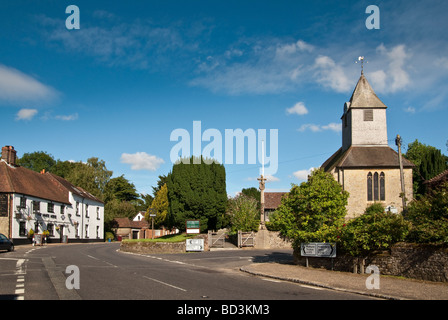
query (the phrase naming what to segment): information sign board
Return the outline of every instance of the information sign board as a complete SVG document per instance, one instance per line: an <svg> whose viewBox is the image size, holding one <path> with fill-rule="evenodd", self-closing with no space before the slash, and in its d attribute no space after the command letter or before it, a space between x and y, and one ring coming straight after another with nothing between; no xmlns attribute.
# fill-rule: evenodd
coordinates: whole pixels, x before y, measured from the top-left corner
<svg viewBox="0 0 448 320"><path fill-rule="evenodd" d="M204 239L187 239L186 242L186 251L204 251Z"/></svg>
<svg viewBox="0 0 448 320"><path fill-rule="evenodd" d="M301 243L301 256L310 257L325 257L332 258L336 257L336 244L334 243L324 243L315 242L311 243Z"/></svg>
<svg viewBox="0 0 448 320"><path fill-rule="evenodd" d="M200 232L200 220L186 220L186 233L189 234L199 234Z"/></svg>

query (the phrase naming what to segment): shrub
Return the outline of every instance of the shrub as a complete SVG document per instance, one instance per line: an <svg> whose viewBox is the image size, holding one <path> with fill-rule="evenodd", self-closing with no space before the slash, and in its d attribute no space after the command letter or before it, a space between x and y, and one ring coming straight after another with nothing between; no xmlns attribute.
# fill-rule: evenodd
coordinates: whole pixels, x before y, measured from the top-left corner
<svg viewBox="0 0 448 320"><path fill-rule="evenodd" d="M374 204L365 210L364 214L350 221L339 230L338 238L338 242L344 251L354 256L366 256L370 251L388 249L394 244L405 240L411 226L409 222L405 220L401 214L394 214L389 212L385 212L381 204Z"/></svg>
<svg viewBox="0 0 448 320"><path fill-rule="evenodd" d="M412 227L407 238L408 242L425 243L430 243L439 244L448 243L448 181L436 189L421 197L419 200L415 200L409 205L408 210L405 214L404 217L412 223Z"/></svg>

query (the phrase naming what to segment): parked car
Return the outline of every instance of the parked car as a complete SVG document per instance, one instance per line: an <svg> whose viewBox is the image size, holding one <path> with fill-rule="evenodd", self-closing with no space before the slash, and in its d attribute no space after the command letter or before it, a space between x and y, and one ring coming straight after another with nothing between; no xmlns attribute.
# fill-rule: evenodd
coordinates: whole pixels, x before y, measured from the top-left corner
<svg viewBox="0 0 448 320"><path fill-rule="evenodd" d="M14 245L12 241L13 240L11 240L3 234L0 233L0 250L14 251Z"/></svg>

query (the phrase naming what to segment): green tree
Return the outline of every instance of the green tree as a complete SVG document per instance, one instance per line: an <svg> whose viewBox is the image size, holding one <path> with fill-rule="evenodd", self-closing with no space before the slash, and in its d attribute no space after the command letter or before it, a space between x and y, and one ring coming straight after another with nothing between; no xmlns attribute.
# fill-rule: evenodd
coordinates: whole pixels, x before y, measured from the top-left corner
<svg viewBox="0 0 448 320"><path fill-rule="evenodd" d="M436 243L434 244L448 243L448 182L446 182L439 187L422 196L421 198L411 202L404 217L412 223L412 227L408 236L408 241L420 243Z"/></svg>
<svg viewBox="0 0 448 320"><path fill-rule="evenodd" d="M105 188L111 177L114 172L107 170L106 165L104 160L100 160L95 157L87 159L87 163L78 162L74 163L73 167L69 174L65 178L73 184L73 185L81 187L100 199L104 199Z"/></svg>
<svg viewBox="0 0 448 320"><path fill-rule="evenodd" d="M157 192L153 201L148 209L152 208L156 211L151 213L157 214L154 220L155 227L157 228L163 225L167 225L166 220L169 208L167 183L165 183ZM151 221L149 214L149 209L144 216L147 221Z"/></svg>
<svg viewBox="0 0 448 320"><path fill-rule="evenodd" d="M257 231L259 226L260 220L260 212L258 208L258 201L251 197L243 194L240 194L235 197L228 200L228 213L230 216L231 227L231 231L235 232L240 231Z"/></svg>
<svg viewBox="0 0 448 320"><path fill-rule="evenodd" d="M168 221L170 227L175 226L181 230L185 230L185 221L189 219L201 219L201 231L217 229L221 228L222 224L222 218L225 213L227 201L225 174L225 169L223 165L213 162L207 165L202 158L195 161L192 156L189 160L185 159L174 164L172 170L167 176L168 198L170 205ZM199 161L199 165L194 163Z"/></svg>
<svg viewBox="0 0 448 320"><path fill-rule="evenodd" d="M105 204L105 214L104 219L106 227L106 230L110 230L110 225L113 219L117 217L126 217L132 219L137 213L134 205L129 202L123 201L117 199L113 199Z"/></svg>
<svg viewBox="0 0 448 320"><path fill-rule="evenodd" d="M364 257L372 251L388 249L395 243L405 240L410 228L410 223L405 220L401 214L396 214L385 211L381 203L375 203L368 207L362 215L352 220L338 228L336 232L337 236L337 241L340 245L341 249L353 256L358 257Z"/></svg>
<svg viewBox="0 0 448 320"><path fill-rule="evenodd" d="M414 191L415 195L423 195L426 191L423 182L432 178L448 168L448 157L442 154L440 150L432 146L427 145L420 143L417 139L415 141L409 144L407 152L404 155L407 159L413 162L416 166L413 171Z"/></svg>
<svg viewBox="0 0 448 320"><path fill-rule="evenodd" d="M17 160L17 164L21 166L37 172L44 170L48 172L52 172L53 167L56 165L56 161L51 154L49 154L43 151L38 151L30 153L25 153L22 157Z"/></svg>
<svg viewBox="0 0 448 320"><path fill-rule="evenodd" d="M261 193L259 189L254 187L250 187L252 188L243 188L241 192L243 194L247 196L251 197L257 201L257 206L259 210L261 206L260 199L261 201Z"/></svg>
<svg viewBox="0 0 448 320"><path fill-rule="evenodd" d="M153 193L153 197L155 197L157 193L167 182L167 176L165 175L160 175L158 176L157 185L154 187L152 187Z"/></svg>
<svg viewBox="0 0 448 320"><path fill-rule="evenodd" d="M116 200L122 201L135 202L139 197L134 184L130 182L122 175L111 179L106 183L104 195L105 197L105 201L107 202L113 199L118 199Z"/></svg>
<svg viewBox="0 0 448 320"><path fill-rule="evenodd" d="M294 247L300 246L300 242L325 241L330 241L334 240L334 230L343 220L346 214L346 210L347 200L349 195L333 177L330 173L325 172L321 169L316 169L311 174L307 182L303 182L300 186L293 185L288 195L282 198L282 203L271 218L270 226L281 231L283 235L294 240Z"/></svg>

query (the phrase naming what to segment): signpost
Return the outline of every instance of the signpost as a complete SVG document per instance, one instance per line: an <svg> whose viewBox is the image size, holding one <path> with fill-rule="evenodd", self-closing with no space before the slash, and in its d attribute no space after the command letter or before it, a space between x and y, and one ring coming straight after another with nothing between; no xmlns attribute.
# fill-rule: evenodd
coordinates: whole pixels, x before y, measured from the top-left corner
<svg viewBox="0 0 448 320"><path fill-rule="evenodd" d="M311 243L301 243L301 256L307 257L306 258L306 265L308 268L308 257L314 257L335 258L336 256L336 244L334 243L326 243L315 242ZM333 259L332 262L333 264Z"/></svg>
<svg viewBox="0 0 448 320"><path fill-rule="evenodd" d="M155 215L156 209L154 208L148 208L149 216L151 217L152 223L152 241L154 238L154 217L156 217L156 213Z"/></svg>
<svg viewBox="0 0 448 320"><path fill-rule="evenodd" d="M204 239L187 239L186 242L186 251L204 251Z"/></svg>
<svg viewBox="0 0 448 320"><path fill-rule="evenodd" d="M200 232L200 220L186 220L186 234L199 234Z"/></svg>

